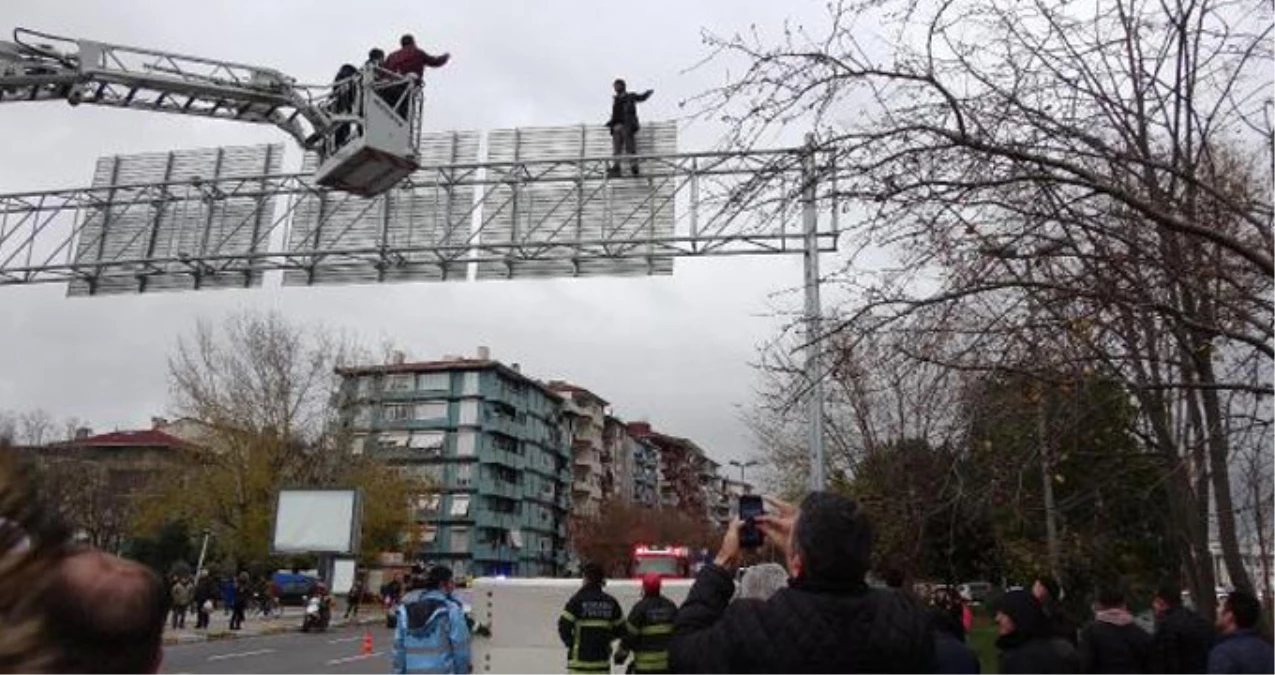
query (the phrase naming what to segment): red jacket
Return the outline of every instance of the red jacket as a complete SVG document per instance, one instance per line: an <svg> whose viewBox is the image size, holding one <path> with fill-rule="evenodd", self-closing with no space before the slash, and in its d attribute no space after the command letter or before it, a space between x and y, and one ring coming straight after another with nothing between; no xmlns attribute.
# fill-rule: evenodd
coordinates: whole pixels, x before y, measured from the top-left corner
<svg viewBox="0 0 1275 675"><path fill-rule="evenodd" d="M402 48L393 52L387 57L382 66L386 70L404 75L409 74L414 74L421 78L425 67L442 67L447 61L447 56L436 57L430 55L415 46Z"/></svg>

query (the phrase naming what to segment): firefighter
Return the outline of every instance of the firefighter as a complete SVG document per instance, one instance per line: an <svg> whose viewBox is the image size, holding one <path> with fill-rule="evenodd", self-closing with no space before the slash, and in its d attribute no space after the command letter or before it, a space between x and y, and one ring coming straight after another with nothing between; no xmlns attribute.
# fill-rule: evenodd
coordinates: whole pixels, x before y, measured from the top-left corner
<svg viewBox="0 0 1275 675"><path fill-rule="evenodd" d="M625 634L625 622L622 609L616 599L604 591L605 576L601 566L590 562L583 567L584 582L581 588L567 603L558 621L558 632L563 643L568 649L568 673L596 674L609 673L612 654L612 643Z"/></svg>
<svg viewBox="0 0 1275 675"><path fill-rule="evenodd" d="M643 598L631 610L626 627L626 633L622 639L622 650L617 656L617 663L623 661L624 652L632 652L634 658L627 672L643 674L669 673L668 644L672 634L678 606L661 594L661 577L657 573L649 572L642 577Z"/></svg>

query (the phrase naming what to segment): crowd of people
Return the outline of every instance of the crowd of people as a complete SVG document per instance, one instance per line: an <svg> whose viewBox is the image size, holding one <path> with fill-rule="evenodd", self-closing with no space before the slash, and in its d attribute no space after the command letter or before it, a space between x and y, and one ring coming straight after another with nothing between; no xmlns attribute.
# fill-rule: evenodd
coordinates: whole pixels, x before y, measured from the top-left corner
<svg viewBox="0 0 1275 675"><path fill-rule="evenodd" d="M767 539L781 551L785 564L754 565L738 576L740 521L732 522L712 563L702 567L681 607L664 596L658 575L642 578L643 597L627 613L605 589L606 578L600 565L584 565L582 586L565 606L557 622L569 673L604 673L627 660L630 673L835 672L979 673L981 664L967 641L971 618L962 596L942 587L923 600L897 582L884 590L867 585L873 538L870 521L855 501L836 494L816 491L797 507L773 501L774 511L755 520ZM0 460L0 672L158 672L165 625L182 626L193 608L197 627L207 625L219 588L209 577L178 576L169 586L147 566L77 544L39 500L24 468ZM1154 594L1155 631L1148 633L1135 622L1119 589L1103 587L1096 593L1092 618L1079 626L1063 611L1058 583L1043 577L1027 588L1011 590L991 604L1001 673L1275 673L1275 652L1258 631L1264 609L1250 592L1235 591L1222 600L1215 623L1184 606L1180 589L1167 583ZM391 663L395 672L472 672L471 622L455 592L451 569L437 566L414 573L396 588L381 588L383 594L399 595ZM235 578L230 622L241 624L250 589L246 574Z"/></svg>

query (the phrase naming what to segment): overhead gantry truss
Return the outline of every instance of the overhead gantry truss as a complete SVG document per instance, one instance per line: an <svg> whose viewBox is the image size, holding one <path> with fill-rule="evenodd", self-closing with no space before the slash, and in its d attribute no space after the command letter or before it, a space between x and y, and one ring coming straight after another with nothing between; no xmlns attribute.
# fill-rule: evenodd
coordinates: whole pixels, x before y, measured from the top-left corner
<svg viewBox="0 0 1275 675"><path fill-rule="evenodd" d="M309 173L274 173L279 145L215 150L215 168L200 176L131 184L119 182L121 158L103 158L98 167L97 187L0 195L0 285L69 282L71 295L258 286L266 272L282 269L286 285L577 276L670 274L676 257L802 253L809 233L802 224L802 201L833 190L803 191L827 165L806 148L733 152L706 152L637 156L642 176L607 177L610 155L521 160L516 158L463 161L477 154L477 139L470 134L435 134L422 145L434 160L382 197L365 199L316 187ZM836 250L836 205L814 232L812 243L821 251ZM179 163L178 152L148 156L154 162Z"/></svg>

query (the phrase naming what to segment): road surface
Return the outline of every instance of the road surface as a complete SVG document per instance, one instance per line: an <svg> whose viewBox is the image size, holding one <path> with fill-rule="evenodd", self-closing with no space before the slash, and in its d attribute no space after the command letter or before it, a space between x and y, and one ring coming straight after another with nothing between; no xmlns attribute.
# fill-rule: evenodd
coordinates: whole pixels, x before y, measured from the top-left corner
<svg viewBox="0 0 1275 675"><path fill-rule="evenodd" d="M380 624L366 627L337 627L323 633L305 634L298 632L231 640L219 640L166 646L161 672L171 674L194 673L388 673L392 633ZM361 644L365 629L370 629L373 639L372 655L361 655Z"/></svg>

